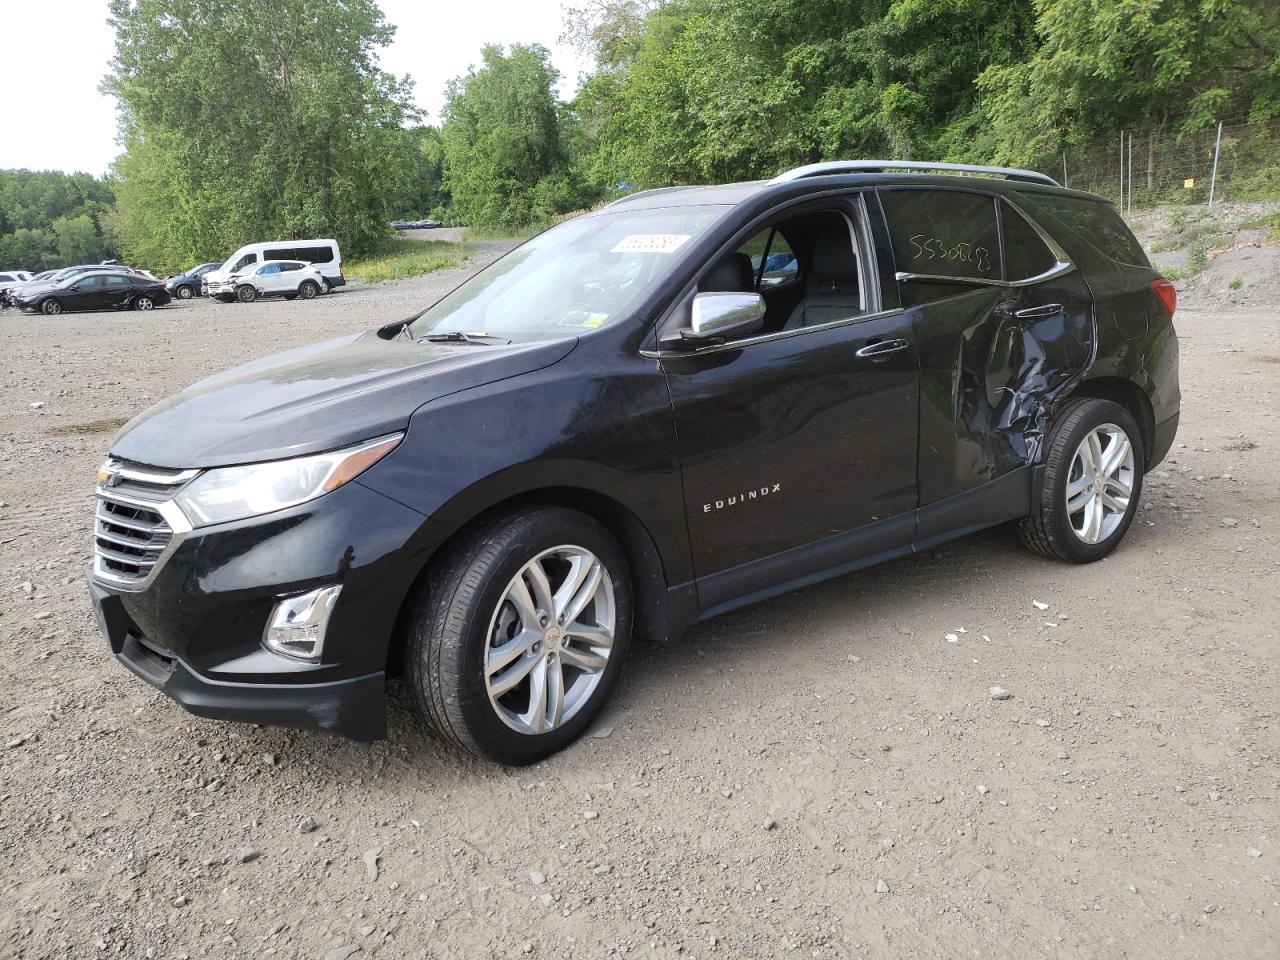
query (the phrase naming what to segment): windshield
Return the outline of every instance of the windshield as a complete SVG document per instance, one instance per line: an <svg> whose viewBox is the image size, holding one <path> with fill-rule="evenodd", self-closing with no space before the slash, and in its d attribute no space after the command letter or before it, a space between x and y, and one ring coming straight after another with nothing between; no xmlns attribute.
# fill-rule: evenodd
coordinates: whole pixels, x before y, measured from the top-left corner
<svg viewBox="0 0 1280 960"><path fill-rule="evenodd" d="M221 268L222 272L234 272L244 267L257 261L257 254L253 251L243 252L243 248L237 251L223 263Z"/></svg>
<svg viewBox="0 0 1280 960"><path fill-rule="evenodd" d="M564 335L596 329L616 321L679 262L680 253L706 232L728 207L706 206L614 213L569 220L532 239L462 285L418 317L408 329L413 338L455 332L526 336Z"/></svg>

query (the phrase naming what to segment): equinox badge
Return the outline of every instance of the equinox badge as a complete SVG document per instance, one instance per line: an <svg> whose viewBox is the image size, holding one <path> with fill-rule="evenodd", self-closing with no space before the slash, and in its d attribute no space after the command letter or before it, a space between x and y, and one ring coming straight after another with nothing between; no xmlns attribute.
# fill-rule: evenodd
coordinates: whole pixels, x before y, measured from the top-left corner
<svg viewBox="0 0 1280 960"><path fill-rule="evenodd" d="M763 498L771 494L779 493L781 489L781 483L775 483L771 487L767 485L712 502L704 503L703 508L704 513L709 513L744 503L748 501Z"/></svg>

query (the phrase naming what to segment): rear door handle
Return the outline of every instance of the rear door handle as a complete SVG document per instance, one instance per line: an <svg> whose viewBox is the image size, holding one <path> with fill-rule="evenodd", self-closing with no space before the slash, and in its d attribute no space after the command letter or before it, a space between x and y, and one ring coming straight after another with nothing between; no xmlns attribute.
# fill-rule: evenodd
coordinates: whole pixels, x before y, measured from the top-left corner
<svg viewBox="0 0 1280 960"><path fill-rule="evenodd" d="M1013 316L1019 319L1031 319L1048 317L1063 311L1063 305L1055 303L1026 308L1014 311Z"/></svg>
<svg viewBox="0 0 1280 960"><path fill-rule="evenodd" d="M908 341L904 339L889 339L875 342L867 345L856 351L856 357L875 361L886 359L891 355L908 349L909 345Z"/></svg>

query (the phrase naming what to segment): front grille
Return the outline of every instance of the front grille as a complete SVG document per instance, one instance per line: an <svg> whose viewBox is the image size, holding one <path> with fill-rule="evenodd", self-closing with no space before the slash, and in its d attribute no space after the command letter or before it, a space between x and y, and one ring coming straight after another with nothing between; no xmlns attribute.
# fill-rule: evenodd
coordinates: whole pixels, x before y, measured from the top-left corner
<svg viewBox="0 0 1280 960"><path fill-rule="evenodd" d="M180 517L171 499L199 471L161 469L117 461L108 461L103 470L106 479L96 489L98 500L95 517L95 573L99 578L122 585L139 585L147 581L170 544L175 532L171 518Z"/></svg>

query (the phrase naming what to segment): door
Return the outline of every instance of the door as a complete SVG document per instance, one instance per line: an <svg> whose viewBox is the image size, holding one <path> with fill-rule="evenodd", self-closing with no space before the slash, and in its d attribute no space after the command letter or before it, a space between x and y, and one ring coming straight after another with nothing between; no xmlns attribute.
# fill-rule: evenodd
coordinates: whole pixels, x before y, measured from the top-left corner
<svg viewBox="0 0 1280 960"><path fill-rule="evenodd" d="M703 609L908 543L916 500L917 371L909 319L896 307L884 310L860 201L796 213L762 229L777 229L787 240L785 259L760 250L759 231L705 270L697 286L723 290L740 263L739 279L728 287L759 291L767 303L765 330L691 355L666 352L661 358L674 408L694 569Z"/></svg>
<svg viewBox="0 0 1280 960"><path fill-rule="evenodd" d="M119 309L127 305L137 292L137 282L130 277L122 276L102 276L102 297L103 305Z"/></svg>
<svg viewBox="0 0 1280 960"><path fill-rule="evenodd" d="M106 305L105 300L105 292L103 284L105 277L101 275L93 275L79 279L69 286L64 294L55 296L62 301L65 310L89 310L98 309Z"/></svg>
<svg viewBox="0 0 1280 960"><path fill-rule="evenodd" d="M1089 363L1093 347L1092 299L1087 286L1061 249L1010 200L967 188L896 187L879 191L892 242L902 300L907 306L920 356L922 405L920 415L920 503L922 508L978 489L1037 461L1051 401ZM1004 501L1010 516L1020 515L1018 500L1002 496L991 504L993 523ZM920 537L926 540L931 533L922 511ZM970 519L982 520L966 507Z"/></svg>
<svg viewBox="0 0 1280 960"><path fill-rule="evenodd" d="M260 268L255 279L255 284L262 293L280 293L284 287L281 265L277 263L268 263Z"/></svg>

